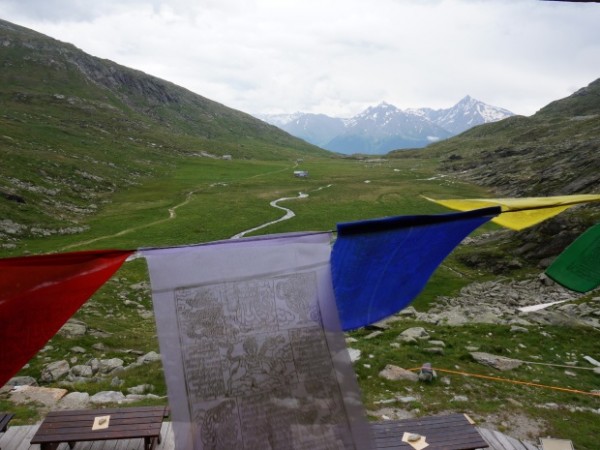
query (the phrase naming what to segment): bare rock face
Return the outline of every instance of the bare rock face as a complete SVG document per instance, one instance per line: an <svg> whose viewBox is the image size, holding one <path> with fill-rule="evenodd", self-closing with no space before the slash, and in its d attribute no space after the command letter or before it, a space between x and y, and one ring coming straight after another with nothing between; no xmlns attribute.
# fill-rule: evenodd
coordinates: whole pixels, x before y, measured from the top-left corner
<svg viewBox="0 0 600 450"><path fill-rule="evenodd" d="M493 355L488 353L480 352L472 352L471 355L475 361L481 364L486 365L501 371L506 371L514 369L522 365L523 362L509 358Z"/></svg>

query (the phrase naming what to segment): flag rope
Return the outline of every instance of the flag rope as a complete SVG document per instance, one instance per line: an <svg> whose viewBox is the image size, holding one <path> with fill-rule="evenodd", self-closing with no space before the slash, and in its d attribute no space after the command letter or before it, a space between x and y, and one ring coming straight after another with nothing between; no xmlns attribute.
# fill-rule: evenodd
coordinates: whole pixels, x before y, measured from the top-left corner
<svg viewBox="0 0 600 450"><path fill-rule="evenodd" d="M584 395L592 396L600 398L600 393L588 392L575 389L567 388L523 381L517 380L512 380L498 377L476 374L460 371L432 367L432 369L441 372L466 376L491 380L496 381L509 383L543 388ZM409 371L416 371L420 369L420 367L416 368L410 368Z"/></svg>

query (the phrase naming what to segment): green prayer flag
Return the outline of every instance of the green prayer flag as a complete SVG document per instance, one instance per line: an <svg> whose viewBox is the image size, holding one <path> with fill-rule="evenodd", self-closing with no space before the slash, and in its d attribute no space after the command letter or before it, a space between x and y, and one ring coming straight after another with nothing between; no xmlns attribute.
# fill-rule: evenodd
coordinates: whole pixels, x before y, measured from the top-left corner
<svg viewBox="0 0 600 450"><path fill-rule="evenodd" d="M551 265L546 271L546 275L558 283L567 288L579 292L587 292L599 286L600 284L600 223L590 228L573 242L570 246L565 249Z"/></svg>

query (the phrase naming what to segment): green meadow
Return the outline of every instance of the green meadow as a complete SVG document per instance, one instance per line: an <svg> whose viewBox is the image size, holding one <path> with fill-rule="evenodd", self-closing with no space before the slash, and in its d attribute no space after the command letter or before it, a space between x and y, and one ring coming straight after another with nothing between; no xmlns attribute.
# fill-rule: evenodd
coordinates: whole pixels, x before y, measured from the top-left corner
<svg viewBox="0 0 600 450"><path fill-rule="evenodd" d="M20 255L26 252L39 253L96 248L132 248L191 244L229 238L235 234L281 217L284 212L268 205L271 201L284 197L296 197L301 192L309 195L305 198L288 200L279 204L293 210L297 214L294 218L260 230L257 234L303 231L334 230L337 222L362 220L388 216L448 212L443 208L424 199L420 195L443 197L485 196L483 189L459 181L436 177L435 165L422 160L399 159L376 163L354 159L322 158L305 158L302 162L288 161L223 160L197 157L184 159L168 167L163 173L144 180L143 184L122 190L110 197L110 201L85 223L90 228L84 233L27 240L16 250ZM309 178L295 178L292 171L301 169L309 172Z"/></svg>

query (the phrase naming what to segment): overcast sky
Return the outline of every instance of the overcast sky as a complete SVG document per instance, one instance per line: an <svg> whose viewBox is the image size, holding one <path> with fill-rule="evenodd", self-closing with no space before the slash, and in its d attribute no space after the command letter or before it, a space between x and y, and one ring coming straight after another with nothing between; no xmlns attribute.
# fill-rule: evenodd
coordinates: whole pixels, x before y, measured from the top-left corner
<svg viewBox="0 0 600 450"><path fill-rule="evenodd" d="M70 43L95 56L105 58L173 82L203 96L248 113L290 113L298 111L349 117L384 100L402 109L418 107L445 108L452 106L467 94L489 104L506 108L518 114L530 115L553 100L565 97L600 77L600 4L525 0L97 0L0 0L0 17Z"/></svg>

